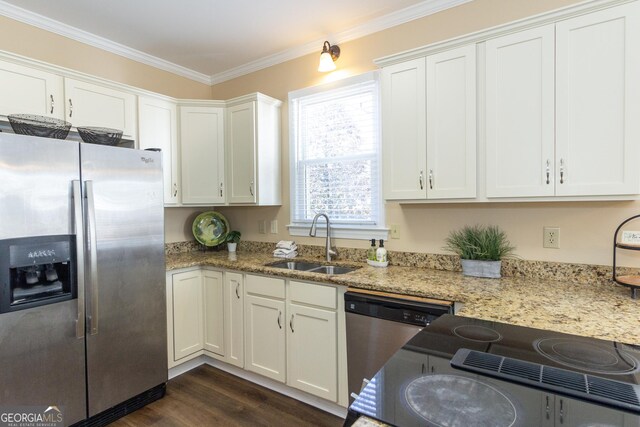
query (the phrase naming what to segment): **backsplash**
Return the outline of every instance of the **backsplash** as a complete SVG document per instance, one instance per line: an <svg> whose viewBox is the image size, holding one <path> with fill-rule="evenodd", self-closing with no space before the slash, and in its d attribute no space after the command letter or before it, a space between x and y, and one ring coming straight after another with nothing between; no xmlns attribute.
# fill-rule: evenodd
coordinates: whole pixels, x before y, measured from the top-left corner
<svg viewBox="0 0 640 427"><path fill-rule="evenodd" d="M525 260L521 259L509 259L502 262L501 274L506 277L524 277L543 280L570 280L577 283L594 284L607 284L612 282L612 266ZM454 255L408 252L388 251L389 264L397 266L425 268L448 271L462 271L458 256ZM269 253L273 251L276 243L267 242L241 241L238 246L238 252L261 253ZM355 248L338 248L338 256L334 259L341 261L364 262L367 256L367 249ZM165 254L171 255L193 251L201 250L201 246L195 241L187 241L165 244ZM299 258L323 259L325 251L324 246L306 245L298 244ZM618 268L618 274L640 274L640 270L629 268Z"/></svg>

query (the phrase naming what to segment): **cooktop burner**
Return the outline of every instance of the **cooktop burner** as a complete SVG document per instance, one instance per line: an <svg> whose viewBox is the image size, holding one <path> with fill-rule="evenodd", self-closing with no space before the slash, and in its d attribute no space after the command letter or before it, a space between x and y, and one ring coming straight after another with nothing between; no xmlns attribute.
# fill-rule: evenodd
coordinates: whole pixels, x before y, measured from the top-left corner
<svg viewBox="0 0 640 427"><path fill-rule="evenodd" d="M545 338L534 341L534 349L546 358L562 365L590 372L613 375L624 375L634 373L638 371L638 361L630 354L615 347L605 346L598 343L562 337L564 338Z"/></svg>
<svg viewBox="0 0 640 427"><path fill-rule="evenodd" d="M495 330L488 327L477 325L462 325L454 328L452 331L455 335L461 338L473 341L480 342L496 342L502 340L502 335Z"/></svg>
<svg viewBox="0 0 640 427"><path fill-rule="evenodd" d="M508 397L494 387L471 378L454 375L431 375L417 378L408 385L405 392L405 397L409 407L430 425L454 427L483 426L508 427L516 425L517 414L515 406Z"/></svg>

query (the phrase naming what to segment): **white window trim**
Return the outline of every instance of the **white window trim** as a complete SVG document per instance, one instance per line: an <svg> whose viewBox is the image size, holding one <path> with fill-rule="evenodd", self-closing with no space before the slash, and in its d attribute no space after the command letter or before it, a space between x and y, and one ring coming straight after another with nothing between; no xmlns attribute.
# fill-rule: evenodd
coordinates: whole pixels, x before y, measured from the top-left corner
<svg viewBox="0 0 640 427"><path fill-rule="evenodd" d="M297 98L374 80L379 82L379 71L372 71L366 73L324 84L289 92L288 98L289 104L289 157L290 163L289 168L290 174L289 178L290 192L290 219L294 218L295 196L296 145L295 109L291 107L292 98ZM331 237L338 238L363 240L378 239L388 240L390 230L385 225L385 203L382 192L382 169L380 120L379 119L378 140L380 145L378 152L378 180L379 184L378 188L380 204L379 209L379 226L351 226L336 224L331 224ZM310 223L291 223L286 226L291 236L309 236ZM316 237L326 237L326 226L323 218L318 224Z"/></svg>

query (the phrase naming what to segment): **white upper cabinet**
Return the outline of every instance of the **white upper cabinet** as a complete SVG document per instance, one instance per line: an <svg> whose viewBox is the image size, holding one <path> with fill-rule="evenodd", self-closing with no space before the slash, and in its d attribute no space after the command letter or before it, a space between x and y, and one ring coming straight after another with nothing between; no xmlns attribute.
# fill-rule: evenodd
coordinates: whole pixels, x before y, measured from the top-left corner
<svg viewBox="0 0 640 427"><path fill-rule="evenodd" d="M486 41L486 102L485 106L486 128L486 197L533 197L554 195L554 52L554 25L550 24Z"/></svg>
<svg viewBox="0 0 640 427"><path fill-rule="evenodd" d="M202 205L223 204L225 200L224 175L224 108L220 107L200 106L180 106L180 145L182 204L189 205Z"/></svg>
<svg viewBox="0 0 640 427"><path fill-rule="evenodd" d="M427 163L426 182L428 199L472 198L476 197L476 143L477 139L476 124L476 45L472 44L426 57L426 92L427 108L426 113L427 121L426 155Z"/></svg>
<svg viewBox="0 0 640 427"><path fill-rule="evenodd" d="M281 102L260 94L255 94L248 96L228 101L226 124L228 203L235 204L281 205L280 132L280 108Z"/></svg>
<svg viewBox="0 0 640 427"><path fill-rule="evenodd" d="M136 96L126 92L91 83L65 78L64 82L66 118L74 127L83 126L92 126L112 128L122 130L124 138L137 139L136 100Z"/></svg>
<svg viewBox="0 0 640 427"><path fill-rule="evenodd" d="M139 137L139 149L157 148L161 149L163 166L164 190L164 204L169 206L179 204L179 187L177 113L176 103L159 99L147 97L138 97Z"/></svg>
<svg viewBox="0 0 640 427"><path fill-rule="evenodd" d="M556 29L557 44L556 65L557 90L556 95L557 120L556 127L556 194L564 196L583 195L613 195L638 194L640 189L640 176L637 162L640 156L640 3L635 2L558 22Z"/></svg>
<svg viewBox="0 0 640 427"><path fill-rule="evenodd" d="M12 114L32 114L51 117L60 119L64 119L64 91L63 77L55 74L6 61L0 61L0 115L5 116Z"/></svg>
<svg viewBox="0 0 640 427"><path fill-rule="evenodd" d="M426 146L426 63L425 57L382 68L382 126L383 186L385 199L390 200L425 199L427 194L426 185L427 156Z"/></svg>

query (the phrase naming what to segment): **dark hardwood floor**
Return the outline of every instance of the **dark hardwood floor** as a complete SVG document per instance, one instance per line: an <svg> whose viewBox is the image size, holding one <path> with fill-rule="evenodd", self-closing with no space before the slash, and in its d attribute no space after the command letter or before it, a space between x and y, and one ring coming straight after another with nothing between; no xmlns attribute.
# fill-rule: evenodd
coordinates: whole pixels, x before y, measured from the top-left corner
<svg viewBox="0 0 640 427"><path fill-rule="evenodd" d="M313 407L207 365L203 365L169 381L165 397L111 424L112 427L153 426L302 426L342 426L343 420Z"/></svg>

